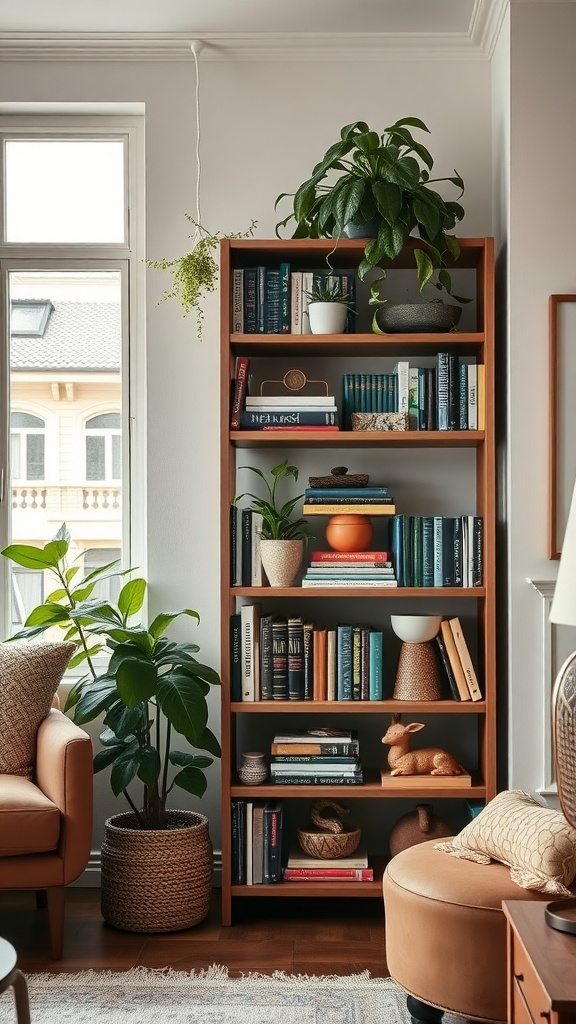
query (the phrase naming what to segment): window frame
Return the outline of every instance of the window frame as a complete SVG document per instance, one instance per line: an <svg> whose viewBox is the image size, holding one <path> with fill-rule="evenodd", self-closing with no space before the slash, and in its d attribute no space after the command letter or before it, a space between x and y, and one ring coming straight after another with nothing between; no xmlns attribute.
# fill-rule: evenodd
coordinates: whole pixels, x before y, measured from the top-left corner
<svg viewBox="0 0 576 1024"><path fill-rule="evenodd" d="M41 426L27 427L14 427L10 421L10 464L12 460L13 439L16 434L20 439L20 450L19 454L20 470L24 464L26 472L21 476L11 476L14 481L21 484L39 484L46 481L46 446L47 426L46 419L39 416L36 412L32 413L22 410L18 410L24 414L33 416L41 422ZM43 436L43 464L44 472L41 477L33 478L29 477L28 472L28 452L27 437L31 434ZM12 409L10 410L11 416L16 410Z"/></svg>
<svg viewBox="0 0 576 1024"><path fill-rule="evenodd" d="M0 195L0 331L0 539L10 542L11 509L9 460L10 456L9 384L10 372L8 353L10 331L9 274L15 271L119 271L121 278L122 337L122 454L124 494L122 504L122 567L137 565L145 575L147 522L146 445L145 299L144 200L144 116L69 114L65 116L12 114L0 116L0 152L3 160L5 139L16 137L47 138L71 136L82 138L106 138L122 136L125 147L125 243L7 243L3 241L5 229L5 195ZM11 614L10 562L0 558L0 624L5 636L9 634ZM48 467L50 442L47 437L45 456Z"/></svg>

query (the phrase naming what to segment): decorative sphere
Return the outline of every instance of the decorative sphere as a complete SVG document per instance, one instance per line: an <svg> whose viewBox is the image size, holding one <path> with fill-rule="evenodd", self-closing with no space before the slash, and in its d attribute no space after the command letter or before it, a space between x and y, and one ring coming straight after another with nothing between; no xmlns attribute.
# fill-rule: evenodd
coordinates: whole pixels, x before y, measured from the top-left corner
<svg viewBox="0 0 576 1024"><path fill-rule="evenodd" d="M330 517L326 527L326 539L330 547L335 550L345 552L363 551L368 549L373 539L373 527L370 517L357 514L338 514Z"/></svg>

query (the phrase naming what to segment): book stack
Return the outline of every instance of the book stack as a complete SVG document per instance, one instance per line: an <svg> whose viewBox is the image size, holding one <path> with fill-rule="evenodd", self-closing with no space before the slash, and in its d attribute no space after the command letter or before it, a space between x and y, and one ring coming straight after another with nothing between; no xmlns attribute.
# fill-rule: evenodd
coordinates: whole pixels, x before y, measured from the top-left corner
<svg viewBox="0 0 576 1024"><path fill-rule="evenodd" d="M282 827L283 811L281 802L271 800L267 801L233 799L231 803L232 863L232 884L273 884L282 880Z"/></svg>
<svg viewBox="0 0 576 1024"><path fill-rule="evenodd" d="M401 514L392 516L388 523L388 540L392 562L399 587L481 587L483 578L483 521L481 517L469 515L455 517L443 516L411 516Z"/></svg>
<svg viewBox="0 0 576 1024"><path fill-rule="evenodd" d="M352 856L335 859L319 859L310 857L298 848L291 849L283 875L284 881L288 882L325 881L329 882L346 881L352 881L365 882L374 880L373 868L369 867L367 854L365 848L360 848Z"/></svg>
<svg viewBox="0 0 576 1024"><path fill-rule="evenodd" d="M290 263L282 262L278 267L270 268L262 265L232 270L232 332L237 333L290 333L291 304L290 291Z"/></svg>
<svg viewBox="0 0 576 1024"><path fill-rule="evenodd" d="M482 694L467 643L464 635L459 617L442 620L436 641L440 654L440 658L451 694L455 700L465 701L469 700L476 701L482 700Z"/></svg>
<svg viewBox="0 0 576 1024"><path fill-rule="evenodd" d="M338 413L334 396L295 395L289 392L278 396L247 396L245 400L245 408L240 415L240 429L260 430L317 429L332 431L338 430Z"/></svg>
<svg viewBox="0 0 576 1024"><path fill-rule="evenodd" d="M393 565L387 551L341 552L336 551L313 551L310 564L302 580L302 587L329 586L370 586L397 587Z"/></svg>
<svg viewBox="0 0 576 1024"><path fill-rule="evenodd" d="M391 515L395 514L394 500L389 494L387 487L307 487L304 493L303 515L331 515L338 514Z"/></svg>
<svg viewBox="0 0 576 1024"><path fill-rule="evenodd" d="M363 773L359 758L359 744L357 732L328 728L322 729L281 733L275 735L271 747L270 777L274 783L286 785L361 785L363 781Z"/></svg>

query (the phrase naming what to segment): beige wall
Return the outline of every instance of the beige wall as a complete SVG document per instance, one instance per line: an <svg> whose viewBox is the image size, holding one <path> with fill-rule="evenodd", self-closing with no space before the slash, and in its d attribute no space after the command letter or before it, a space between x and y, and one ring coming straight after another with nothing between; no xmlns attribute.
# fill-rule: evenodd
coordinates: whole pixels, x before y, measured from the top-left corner
<svg viewBox="0 0 576 1024"><path fill-rule="evenodd" d="M464 235L492 234L491 79L487 61L277 62L201 61L202 185L202 218L208 228L229 232L243 230L255 217L258 237L274 237L276 194L296 188L346 123L361 118L380 131L400 116L417 115L431 127L430 145L439 173L451 173L455 166L466 181ZM215 294L206 302L204 342L197 343L193 318L184 319L176 303L155 305L168 281L158 272L148 272L146 355L148 374L148 537L147 566L152 611L189 606L199 610L203 619L195 634L207 663L219 664L218 383L218 300ZM179 255L186 249L188 229L183 213L194 213L195 165L194 71L191 62L73 63L6 63L3 68L3 101L134 101L146 104L147 255L152 259ZM209 769L209 790L200 807L210 818L215 851L219 849L219 766ZM99 846L103 818L123 808L109 795L107 780L97 775L95 847ZM213 699L213 728L217 728L219 703Z"/></svg>

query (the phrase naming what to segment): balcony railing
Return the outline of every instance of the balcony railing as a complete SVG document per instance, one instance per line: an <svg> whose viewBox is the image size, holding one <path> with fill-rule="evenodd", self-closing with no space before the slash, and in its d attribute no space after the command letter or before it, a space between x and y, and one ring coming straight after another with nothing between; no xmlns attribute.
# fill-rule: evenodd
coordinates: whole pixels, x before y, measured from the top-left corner
<svg viewBox="0 0 576 1024"><path fill-rule="evenodd" d="M58 515L65 517L75 517L84 513L91 515L104 513L108 516L119 516L122 505L122 495L121 488L117 486L82 486L70 487L27 486L12 488L12 508L19 511L26 510L42 510L51 516Z"/></svg>

